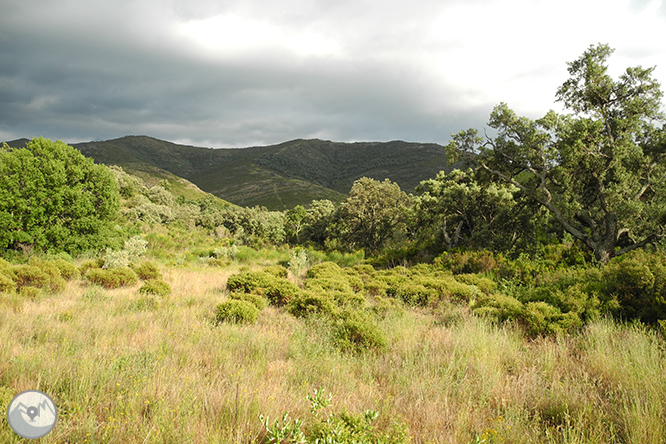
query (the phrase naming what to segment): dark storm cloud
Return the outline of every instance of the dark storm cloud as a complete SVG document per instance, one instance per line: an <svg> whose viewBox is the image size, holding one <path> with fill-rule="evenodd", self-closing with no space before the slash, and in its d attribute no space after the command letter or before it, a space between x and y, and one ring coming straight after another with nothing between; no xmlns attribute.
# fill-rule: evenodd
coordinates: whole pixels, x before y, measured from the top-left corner
<svg viewBox="0 0 666 444"><path fill-rule="evenodd" d="M493 105L500 100L534 100L529 85L550 89L543 111L548 110L556 83L547 83L554 62L564 67L564 57L555 51L563 42L539 42L544 51L554 51L547 57L535 57L529 38L520 46L501 43L502 34L512 42L515 26L505 26L492 42L478 36L481 29L492 29L505 5L521 4L521 0L463 2L346 0L341 2L290 0L275 3L262 0L230 1L160 0L134 1L34 0L30 2L11 0L3 8L0 21L0 139L41 136L72 142L113 138L129 134L145 134L164 139L211 146L243 146L278 142L301 137L318 137L336 140L405 140L446 143L449 133L472 126L482 127ZM661 47L646 51L653 56Z"/></svg>

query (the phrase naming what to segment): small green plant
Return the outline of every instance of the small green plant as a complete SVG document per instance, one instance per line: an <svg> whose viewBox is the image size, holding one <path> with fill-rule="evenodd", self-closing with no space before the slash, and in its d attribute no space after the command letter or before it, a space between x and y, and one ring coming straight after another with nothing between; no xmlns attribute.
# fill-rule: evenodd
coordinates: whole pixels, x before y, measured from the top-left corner
<svg viewBox="0 0 666 444"><path fill-rule="evenodd" d="M215 320L217 324L224 322L228 322L242 324L250 324L256 322L260 310L250 302L242 300L228 300L218 305L216 311Z"/></svg>
<svg viewBox="0 0 666 444"><path fill-rule="evenodd" d="M302 421L298 419L293 419L289 416L289 412L285 412L281 420L277 420L271 425L268 417L264 416L263 414L259 417L266 431L266 443L271 444L280 444L284 443L299 444L306 444L307 442L306 438L303 432L301 431Z"/></svg>
<svg viewBox="0 0 666 444"><path fill-rule="evenodd" d="M365 350L381 350L385 348L387 344L386 338L373 319L368 313L360 311L348 311L342 315L336 321L333 328L333 341L335 345L343 351L358 352Z"/></svg>
<svg viewBox="0 0 666 444"><path fill-rule="evenodd" d="M138 292L145 294L151 294L161 296L168 296L171 292L171 288L169 284L160 279L149 279L139 288Z"/></svg>
<svg viewBox="0 0 666 444"><path fill-rule="evenodd" d="M132 267L134 271L140 279L145 281L153 279L162 279L162 275L158 267L154 262L150 261L144 261L139 264Z"/></svg>
<svg viewBox="0 0 666 444"><path fill-rule="evenodd" d="M233 300L243 300L251 303L260 310L262 310L267 307L268 301L262 296L249 293L245 293L235 292L229 294L229 298Z"/></svg>
<svg viewBox="0 0 666 444"><path fill-rule="evenodd" d="M299 419L292 419L287 411L283 415L281 421L276 421L271 425L267 417L260 414L259 418L263 425L266 433L263 443L277 444L286 443L341 444L406 444L410 442L408 431L405 425L396 421L392 422L384 432L377 429L373 423L379 416L379 412L367 409L363 413L353 414L344 411L333 414L321 415L322 412L332 404L333 395L329 393L327 397L324 390L315 389L312 394L308 394L306 398L310 403L310 410L313 422L309 424Z"/></svg>
<svg viewBox="0 0 666 444"><path fill-rule="evenodd" d="M85 278L91 283L99 285L107 289L112 289L132 285L138 282L136 274L130 268L123 268L105 269L93 268L86 271Z"/></svg>

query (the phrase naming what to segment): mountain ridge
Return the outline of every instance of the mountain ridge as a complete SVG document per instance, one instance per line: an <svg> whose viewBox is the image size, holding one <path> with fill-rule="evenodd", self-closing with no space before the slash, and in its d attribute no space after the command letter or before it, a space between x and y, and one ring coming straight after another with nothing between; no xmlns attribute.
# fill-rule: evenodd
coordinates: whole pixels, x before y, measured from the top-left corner
<svg viewBox="0 0 666 444"><path fill-rule="evenodd" d="M98 163L121 166L128 172L164 171L188 180L203 190L232 203L245 206L264 206L269 209L280 210L291 208L296 205L306 205L315 199L327 199L338 202L345 198L354 181L362 177L369 177L379 180L389 179L399 184L404 191L412 192L421 181L433 177L441 170L450 170L443 145L431 143L417 143L398 140L387 142L335 142L318 139L296 139L273 145L238 148L206 148L178 144L146 136L126 136L116 139L78 143L71 145ZM27 138L9 142L10 146L26 144Z"/></svg>

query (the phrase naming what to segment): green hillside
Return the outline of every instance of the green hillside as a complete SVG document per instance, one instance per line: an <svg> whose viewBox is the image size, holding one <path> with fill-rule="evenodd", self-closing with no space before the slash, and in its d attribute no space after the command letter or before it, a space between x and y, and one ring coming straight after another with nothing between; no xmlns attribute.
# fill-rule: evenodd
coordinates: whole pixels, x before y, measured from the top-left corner
<svg viewBox="0 0 666 444"><path fill-rule="evenodd" d="M100 163L120 165L129 172L144 172L157 168L191 181L201 189L233 203L245 206L261 205L271 209L283 209L310 202L314 199L342 200L356 179L365 176L381 180L388 178L400 185L402 189L411 192L423 180L433 177L447 165L443 146L432 144L422 144L399 141L387 142L341 143L319 140L295 140L271 146L236 149L214 149L180 145L144 136L128 136L118 139L99 142L78 143L73 146Z"/></svg>

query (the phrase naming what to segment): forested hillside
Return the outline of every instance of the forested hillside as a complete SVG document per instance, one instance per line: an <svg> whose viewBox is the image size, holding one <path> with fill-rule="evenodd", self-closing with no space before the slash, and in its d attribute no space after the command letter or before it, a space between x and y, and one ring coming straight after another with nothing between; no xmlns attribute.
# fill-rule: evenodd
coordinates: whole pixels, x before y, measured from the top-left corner
<svg viewBox="0 0 666 444"><path fill-rule="evenodd" d="M337 202L342 200L354 181L362 177L369 177L381 180L388 177L410 192L423 180L433 176L440 170L449 168L443 147L435 144L421 144L398 141L382 143L340 143L318 140L296 140L272 146L237 149L210 149L179 145L143 136L129 136L110 141L75 144L74 147L102 164L123 166L127 171L142 171L150 167L156 167L189 180L204 190L238 205L248 206L261 205L273 210L289 209L298 204L305 205L315 199L327 199Z"/></svg>

